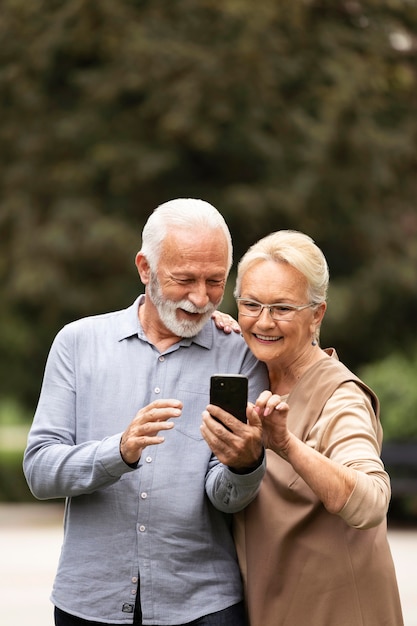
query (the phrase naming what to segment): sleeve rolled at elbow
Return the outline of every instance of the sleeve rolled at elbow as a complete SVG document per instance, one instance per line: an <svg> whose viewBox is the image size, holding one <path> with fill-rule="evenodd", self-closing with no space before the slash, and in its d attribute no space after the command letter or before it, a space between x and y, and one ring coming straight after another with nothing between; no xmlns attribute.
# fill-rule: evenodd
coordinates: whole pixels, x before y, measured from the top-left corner
<svg viewBox="0 0 417 626"><path fill-rule="evenodd" d="M385 518L387 513L391 495L390 484L388 476L385 472L381 475L368 474L358 471L357 482L351 495L339 514L346 523L351 526L358 529L368 529L379 525Z"/></svg>

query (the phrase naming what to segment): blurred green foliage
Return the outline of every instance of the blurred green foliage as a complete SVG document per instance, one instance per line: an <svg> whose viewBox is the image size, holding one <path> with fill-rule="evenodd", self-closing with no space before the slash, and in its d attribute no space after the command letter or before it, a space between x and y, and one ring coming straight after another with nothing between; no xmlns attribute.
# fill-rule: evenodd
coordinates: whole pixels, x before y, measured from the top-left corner
<svg viewBox="0 0 417 626"><path fill-rule="evenodd" d="M179 196L201 197L213 203L224 214L234 236L236 260L258 238L278 228L295 228L309 233L324 250L332 272L329 307L322 333L323 344L336 346L341 359L353 368L387 357L392 351L407 353L414 346L417 309L417 213L416 209L417 121L417 4L403 0L317 0L301 1L201 0L118 0L3 0L0 21L0 397L14 397L31 409L36 401L47 351L57 329L73 318L128 306L141 288L133 263L145 219L158 203ZM234 314L230 284L223 307Z"/></svg>
<svg viewBox="0 0 417 626"><path fill-rule="evenodd" d="M384 439L390 441L404 441L417 440L417 348L411 358L395 352L379 362L365 366L360 371L361 376L375 391L379 397L381 404L381 419L384 430Z"/></svg>
<svg viewBox="0 0 417 626"><path fill-rule="evenodd" d="M0 448L0 502L31 502L35 501L27 485L22 468L22 451L12 450L4 450Z"/></svg>
<svg viewBox="0 0 417 626"><path fill-rule="evenodd" d="M11 398L3 397L0 401L0 426L13 426L26 425L30 416L28 412L16 398Z"/></svg>

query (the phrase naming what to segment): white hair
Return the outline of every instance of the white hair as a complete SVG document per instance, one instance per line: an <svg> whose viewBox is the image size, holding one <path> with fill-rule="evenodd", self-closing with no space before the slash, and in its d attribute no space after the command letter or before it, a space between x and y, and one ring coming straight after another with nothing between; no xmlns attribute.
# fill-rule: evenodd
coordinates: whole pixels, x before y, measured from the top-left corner
<svg viewBox="0 0 417 626"><path fill-rule="evenodd" d="M165 202L156 208L147 220L142 232L142 245L141 252L146 258L152 271L156 271L160 255L161 247L170 227L177 227L192 232L197 230L214 231L220 229L226 239L228 250L228 272L231 267L233 259L233 250L230 232L223 217L215 207L203 200L190 198L180 198Z"/></svg>
<svg viewBox="0 0 417 626"><path fill-rule="evenodd" d="M329 279L328 264L321 249L315 244L312 238L301 232L290 230L280 230L265 237L250 247L240 261L238 266L235 293L235 297L240 297L242 279L245 273L255 265L263 261L270 261L286 263L299 271L307 279L309 301L314 304L320 304L326 301Z"/></svg>

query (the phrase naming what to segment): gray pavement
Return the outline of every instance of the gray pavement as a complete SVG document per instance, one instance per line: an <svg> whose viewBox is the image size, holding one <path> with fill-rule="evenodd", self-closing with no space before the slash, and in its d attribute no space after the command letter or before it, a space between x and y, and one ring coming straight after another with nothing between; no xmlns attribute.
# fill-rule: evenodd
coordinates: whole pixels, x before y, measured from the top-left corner
<svg viewBox="0 0 417 626"><path fill-rule="evenodd" d="M23 626L27 624L34 626L53 626L53 608L49 598L62 539L62 506L40 505L0 505L0 625L5 626Z"/></svg>
<svg viewBox="0 0 417 626"><path fill-rule="evenodd" d="M21 504L11 505L0 505L0 625L5 626L21 626L25 624L32 626L53 626L53 608L49 599L62 539L62 515L63 509L61 505L43 503L30 505ZM417 560L417 526L416 529L389 529L389 539L395 564L403 607L405 626L417 626L417 584L415 580L415 564Z"/></svg>

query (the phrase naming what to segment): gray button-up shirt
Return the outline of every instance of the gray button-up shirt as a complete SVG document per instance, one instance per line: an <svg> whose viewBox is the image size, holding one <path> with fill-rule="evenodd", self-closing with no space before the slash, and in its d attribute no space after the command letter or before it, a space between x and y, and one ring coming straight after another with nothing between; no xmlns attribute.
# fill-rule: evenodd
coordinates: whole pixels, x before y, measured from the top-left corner
<svg viewBox="0 0 417 626"><path fill-rule="evenodd" d="M265 470L264 464L249 474L237 475L218 462L200 434L201 414L209 401L209 376L214 373L241 373L249 376L249 395L252 402L268 384L266 369L255 360L241 337L235 334L226 335L210 321L196 337L182 340L162 354L146 339L138 319L138 308L142 297L126 310L79 320L68 325L59 332L50 350L38 406L29 436L24 462L25 475L35 496L41 499L66 497L64 543L52 594L53 603L63 610L88 620L122 624L131 624L139 576L143 623L167 625L185 623L238 602L242 598L241 582L230 528L231 514L243 508L256 494ZM164 432L165 443L145 448L136 470L128 467L121 458L119 450L120 436L139 409L158 398L177 398L183 402L184 408L173 429Z"/></svg>

